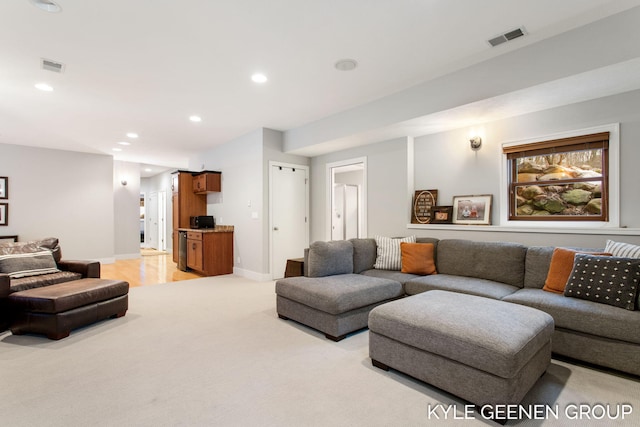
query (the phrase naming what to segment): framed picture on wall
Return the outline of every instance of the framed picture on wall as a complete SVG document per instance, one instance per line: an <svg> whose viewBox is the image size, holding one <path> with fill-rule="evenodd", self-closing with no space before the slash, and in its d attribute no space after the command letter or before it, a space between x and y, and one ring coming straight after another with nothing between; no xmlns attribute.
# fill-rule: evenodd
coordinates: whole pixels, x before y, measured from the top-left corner
<svg viewBox="0 0 640 427"><path fill-rule="evenodd" d="M453 219L453 206L435 206L431 208L431 223L436 224L451 224Z"/></svg>
<svg viewBox="0 0 640 427"><path fill-rule="evenodd" d="M0 203L0 226L7 226L8 224L8 203Z"/></svg>
<svg viewBox="0 0 640 427"><path fill-rule="evenodd" d="M491 217L491 207L492 195L473 195L469 196L454 196L453 201L453 223L456 224L479 225L489 225Z"/></svg>
<svg viewBox="0 0 640 427"><path fill-rule="evenodd" d="M427 224L431 222L431 210L437 203L438 190L419 190L415 192L413 200L411 223L414 224Z"/></svg>
<svg viewBox="0 0 640 427"><path fill-rule="evenodd" d="M0 199L8 199L8 177L0 177Z"/></svg>

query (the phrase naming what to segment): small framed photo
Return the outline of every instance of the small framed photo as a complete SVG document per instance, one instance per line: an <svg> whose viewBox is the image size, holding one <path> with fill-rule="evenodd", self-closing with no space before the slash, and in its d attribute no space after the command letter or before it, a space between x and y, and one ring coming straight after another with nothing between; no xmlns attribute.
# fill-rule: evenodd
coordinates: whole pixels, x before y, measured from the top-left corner
<svg viewBox="0 0 640 427"><path fill-rule="evenodd" d="M8 199L8 177L0 177L0 199Z"/></svg>
<svg viewBox="0 0 640 427"><path fill-rule="evenodd" d="M453 212L454 210L453 221L454 224L481 225L490 225L491 221L491 209L492 195L472 195L468 196L454 196L453 201Z"/></svg>
<svg viewBox="0 0 640 427"><path fill-rule="evenodd" d="M453 206L435 206L431 208L431 223L436 224L452 224L453 214L452 216L453 210Z"/></svg>
<svg viewBox="0 0 640 427"><path fill-rule="evenodd" d="M7 226L8 224L8 203L0 203L0 226Z"/></svg>

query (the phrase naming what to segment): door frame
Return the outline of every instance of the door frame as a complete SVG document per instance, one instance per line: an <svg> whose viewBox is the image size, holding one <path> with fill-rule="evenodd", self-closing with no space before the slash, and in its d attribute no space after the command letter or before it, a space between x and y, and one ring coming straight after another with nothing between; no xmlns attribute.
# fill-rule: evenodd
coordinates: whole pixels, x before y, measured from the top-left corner
<svg viewBox="0 0 640 427"><path fill-rule="evenodd" d="M326 224L326 240L329 241L332 239L332 207L334 179L334 169L340 167L361 164L363 165L363 182L359 197L361 202L361 218L360 229L362 233L362 237L367 237L367 181L367 157L361 157L328 163L326 165L326 197L325 204L326 208L325 212Z"/></svg>
<svg viewBox="0 0 640 427"><path fill-rule="evenodd" d="M309 173L310 167L305 165L301 165L275 161L269 161L269 244L269 274L272 280L274 276L273 265L273 241L274 243L273 234L274 230L273 217L273 196L274 192L273 183L273 167L286 167L304 170L306 182L305 189L305 210L306 216L305 239L307 246L309 245L310 227L310 218L309 214L310 204L310 190Z"/></svg>

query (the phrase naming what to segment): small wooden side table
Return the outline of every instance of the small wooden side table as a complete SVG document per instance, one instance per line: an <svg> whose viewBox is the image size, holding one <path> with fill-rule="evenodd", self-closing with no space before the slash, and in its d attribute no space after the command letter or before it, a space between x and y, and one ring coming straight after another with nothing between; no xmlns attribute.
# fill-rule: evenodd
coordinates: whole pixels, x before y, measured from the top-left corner
<svg viewBox="0 0 640 427"><path fill-rule="evenodd" d="M287 261L284 278L291 277L298 277L304 275L304 258L297 258L295 259L288 259Z"/></svg>

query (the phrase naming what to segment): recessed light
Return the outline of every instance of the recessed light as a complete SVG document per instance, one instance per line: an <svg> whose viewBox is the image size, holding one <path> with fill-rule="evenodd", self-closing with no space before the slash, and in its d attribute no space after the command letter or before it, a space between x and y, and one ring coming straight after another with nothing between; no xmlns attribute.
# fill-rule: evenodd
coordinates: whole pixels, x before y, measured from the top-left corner
<svg viewBox="0 0 640 427"><path fill-rule="evenodd" d="M335 63L335 67L337 70L344 71L350 71L356 68L358 64L356 60L352 59L341 59Z"/></svg>
<svg viewBox="0 0 640 427"><path fill-rule="evenodd" d="M124 146L128 146L131 145L129 142L125 141L121 141L117 143Z"/></svg>
<svg viewBox="0 0 640 427"><path fill-rule="evenodd" d="M50 0L29 0L32 4L40 9L50 13L57 13L61 11L62 9L59 5Z"/></svg>
<svg viewBox="0 0 640 427"><path fill-rule="evenodd" d="M130 132L126 134L127 137L135 139L136 137L137 139L139 135L138 134L133 132Z"/></svg>
<svg viewBox="0 0 640 427"><path fill-rule="evenodd" d="M150 168L145 168L144 171L147 172L152 172L152 169Z"/></svg>
<svg viewBox="0 0 640 427"><path fill-rule="evenodd" d="M121 150L123 149L119 148L115 147L117 148L112 148L112 151L118 152L123 151Z"/></svg>
<svg viewBox="0 0 640 427"><path fill-rule="evenodd" d="M45 83L38 83L34 85L36 88L42 91L46 91L48 92L53 91L53 87Z"/></svg>
<svg viewBox="0 0 640 427"><path fill-rule="evenodd" d="M256 83L264 83L268 80L266 76L264 74L260 73L256 73L251 76L252 81Z"/></svg>
<svg viewBox="0 0 640 427"><path fill-rule="evenodd" d="M201 116L193 115L189 117L189 120L193 122L201 122L202 120Z"/></svg>

